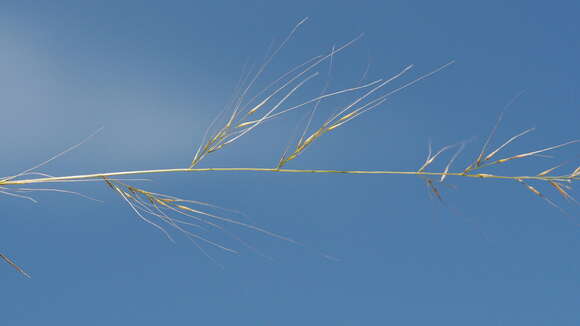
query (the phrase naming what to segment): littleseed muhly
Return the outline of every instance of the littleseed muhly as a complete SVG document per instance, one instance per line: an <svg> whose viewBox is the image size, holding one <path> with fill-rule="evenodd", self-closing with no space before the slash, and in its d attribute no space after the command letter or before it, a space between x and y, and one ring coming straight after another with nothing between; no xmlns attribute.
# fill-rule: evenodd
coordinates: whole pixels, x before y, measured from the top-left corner
<svg viewBox="0 0 580 326"><path fill-rule="evenodd" d="M489 173L495 166L577 144L580 140L574 140L494 160L493 158L517 140L535 129L527 129L510 138L492 151L488 151L503 119L502 112L478 155L465 169L452 172L452 168L468 142L445 146L433 154L430 143L426 160L417 170L401 171L369 170L288 169L284 167L299 157L319 139L356 118L382 105L393 95L449 67L454 60L390 90L386 89L393 83L403 77L414 65L408 65L398 72L362 85L327 92L327 85L320 95L296 105L285 105L291 98L310 81L320 76L319 72L313 70L329 60L332 66L333 57L353 45L362 35L338 47L333 46L328 53L314 56L283 74L247 100L252 92L256 82L279 51L283 49L307 19L302 19L252 76L248 75L241 78L243 84L239 88L237 97L233 100L230 114L222 119L223 125L212 132L221 119L216 118L208 128L188 167L176 168L106 172L79 175L51 176L38 170L47 164L78 147L96 135L102 128L79 143L36 165L12 176L0 178L0 193L34 201L32 197L23 194L38 191L64 192L87 197L77 192L53 188L25 188L21 186L45 183L58 184L70 182L102 182L117 194L141 220L159 230L172 242L173 236L166 230L168 226L186 235L206 256L214 260L204 249L202 243L233 253L239 253L236 249L224 245L199 234L209 229L219 230L245 247L260 254L258 250L227 229L228 224L240 226L287 242L302 245L291 238L239 220L208 211L212 209L227 213L232 211L206 203L154 192L128 184L129 176L177 173L244 173L309 173L375 175L406 175L424 178L427 188L438 200L443 201L443 195L438 186L451 178L467 178L490 179L517 182L552 206L562 209L535 186L529 183L547 184L566 200L579 204L570 193L574 181L580 180L580 166L568 173L551 175L564 164L545 169L536 175L502 175ZM219 151L268 121L309 105L313 106L309 118L299 139L284 153L275 166L268 168L249 167L203 168L197 167L208 155ZM317 128L311 130L312 117L321 103L328 99L353 94L354 98L331 115ZM442 171L428 171L436 161L445 155L451 148L456 148ZM0 258L26 276L30 276L6 255L0 253ZM519 93L508 105L513 104Z"/></svg>

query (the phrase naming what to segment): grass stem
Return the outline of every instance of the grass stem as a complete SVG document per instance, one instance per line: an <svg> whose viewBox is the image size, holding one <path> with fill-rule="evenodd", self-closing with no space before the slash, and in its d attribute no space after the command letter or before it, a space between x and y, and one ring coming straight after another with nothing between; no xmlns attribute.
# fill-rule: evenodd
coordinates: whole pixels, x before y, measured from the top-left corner
<svg viewBox="0 0 580 326"><path fill-rule="evenodd" d="M566 180L580 180L580 175L576 176L567 175L561 176L548 176L544 175L530 176L507 176L479 173L473 174L442 172L408 171L359 170L334 170L312 169L289 169L232 167L230 168L182 168L126 171L98 173L91 174L35 178L16 180L0 180L0 185L22 185L40 183L55 183L74 180L75 181L104 178L112 178L120 176L156 174L177 173L210 172L258 172L281 173L312 173L335 174L369 174L376 175L380 174L389 175L443 176L449 176L473 178L498 179L523 180L539 180L548 181L555 180L559 181Z"/></svg>

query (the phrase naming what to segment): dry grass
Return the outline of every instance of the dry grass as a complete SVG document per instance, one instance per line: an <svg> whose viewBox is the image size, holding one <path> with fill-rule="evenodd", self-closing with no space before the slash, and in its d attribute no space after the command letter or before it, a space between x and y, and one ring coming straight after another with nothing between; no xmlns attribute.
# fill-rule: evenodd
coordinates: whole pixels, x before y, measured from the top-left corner
<svg viewBox="0 0 580 326"><path fill-rule="evenodd" d="M569 172L553 174L564 165L551 167L534 175L500 175L491 173L493 168L517 160L532 157L580 142L580 140L573 140L545 148L499 158L508 146L533 130L528 129L513 136L491 151L490 147L504 115L501 115L481 149L480 153L466 168L453 170L453 166L467 143L446 146L435 152L429 146L429 152L425 161L418 170L400 171L386 171L302 169L286 169L286 165L297 158L318 139L384 103L389 97L446 68L451 62L393 89L388 89L392 82L403 77L413 66L407 66L396 74L361 85L329 92L326 87L320 95L297 105L286 106L287 100L311 80L319 75L315 70L324 62L332 62L333 57L352 45L358 38L331 49L328 53L311 58L276 79L262 90L254 91L255 83L276 55L292 37L304 20L299 23L250 78L250 74L244 79L229 115L222 118L222 125L218 127L220 118L215 120L209 127L189 166L180 168L110 172L80 175L52 176L39 172L39 168L83 144L95 134L49 159L17 174L0 179L0 193L34 201L27 193L35 191L48 191L67 192L83 196L79 193L53 188L29 188L24 186L49 183L80 182L92 181L106 184L129 206L140 219L158 229L173 240L166 227L174 228L186 235L206 254L202 243L234 253L238 251L199 235L206 229L215 229L222 231L252 250L251 246L225 229L224 224L234 224L284 240L295 243L292 239L235 219L208 212L208 208L217 208L209 204L157 193L130 185L123 179L129 176L174 173L234 172L360 174L413 175L423 178L428 189L439 199L443 199L439 186L449 178L462 178L493 179L519 183L554 207L561 208L530 182L544 184L555 189L565 200L579 204L570 193L573 182L580 180L580 166L572 168ZM208 155L219 151L268 121L295 110L311 106L311 112L301 135L284 153L275 166L268 168L239 167L223 168L199 168L198 166ZM325 100L349 94L353 99L339 108L318 127L311 129L312 119L319 105ZM432 164L455 148L442 171L428 171ZM24 275L29 276L7 256L0 254L1 258Z"/></svg>

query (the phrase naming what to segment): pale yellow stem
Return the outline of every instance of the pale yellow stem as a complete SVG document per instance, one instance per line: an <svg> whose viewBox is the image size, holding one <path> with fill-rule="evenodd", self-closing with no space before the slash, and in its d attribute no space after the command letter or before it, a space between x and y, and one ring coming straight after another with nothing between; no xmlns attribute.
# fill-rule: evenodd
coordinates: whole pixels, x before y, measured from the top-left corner
<svg viewBox="0 0 580 326"><path fill-rule="evenodd" d="M112 178L120 176L172 173L195 172L260 172L283 173L311 173L342 174L405 175L428 176L452 176L474 178L497 179L526 180L542 180L546 181L555 180L577 180L579 177L563 176L506 176L487 174L482 173L474 174L413 171L396 171L364 170L360 171L354 170L331 170L309 169L288 169L266 168L175 168L173 169L139 170L129 171L99 173L91 174L36 178L15 180L8 178L0 180L0 185L22 185L38 183L53 183L76 180L83 180L105 178Z"/></svg>

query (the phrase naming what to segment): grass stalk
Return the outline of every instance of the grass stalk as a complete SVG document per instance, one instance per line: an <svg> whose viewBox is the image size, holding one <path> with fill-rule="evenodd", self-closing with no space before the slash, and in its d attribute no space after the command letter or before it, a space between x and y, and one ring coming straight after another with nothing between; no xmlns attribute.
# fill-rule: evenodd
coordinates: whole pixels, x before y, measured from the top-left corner
<svg viewBox="0 0 580 326"><path fill-rule="evenodd" d="M57 183L65 181L78 181L94 179L112 178L123 176L159 174L178 173L222 172L259 172L282 173L310 173L333 174L351 174L394 175L404 175L427 176L437 177L446 176L485 179L529 180L552 181L569 181L580 180L580 174L576 175L571 174L554 176L547 175L525 176L510 176L481 173L445 172L407 171L362 170L335 170L313 169L291 169L277 168L228 167L224 168L181 168L123 171L98 173L90 174L36 178L16 180L12 179L6 180L0 180L0 186L23 185L42 183Z"/></svg>

